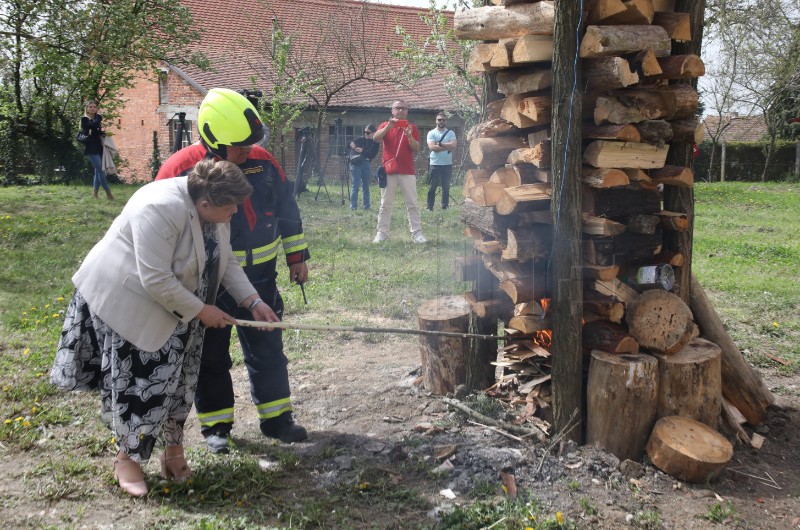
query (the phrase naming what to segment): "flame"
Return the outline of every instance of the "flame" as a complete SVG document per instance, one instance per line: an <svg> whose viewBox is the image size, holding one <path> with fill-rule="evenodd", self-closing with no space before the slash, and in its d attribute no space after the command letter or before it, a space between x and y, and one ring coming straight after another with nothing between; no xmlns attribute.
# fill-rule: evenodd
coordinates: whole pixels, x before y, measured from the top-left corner
<svg viewBox="0 0 800 530"><path fill-rule="evenodd" d="M553 335L552 330L542 330L534 333L533 338L534 343L548 350L552 344ZM543 310L543 317L547 314L548 308L551 302L551 298L542 298L539 302Z"/></svg>

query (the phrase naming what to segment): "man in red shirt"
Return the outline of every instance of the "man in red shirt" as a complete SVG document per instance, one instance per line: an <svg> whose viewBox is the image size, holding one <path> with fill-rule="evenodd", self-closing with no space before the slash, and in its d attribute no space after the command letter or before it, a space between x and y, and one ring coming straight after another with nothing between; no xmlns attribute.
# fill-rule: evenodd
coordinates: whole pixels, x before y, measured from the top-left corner
<svg viewBox="0 0 800 530"><path fill-rule="evenodd" d="M412 239L416 243L426 243L427 241L423 234L417 194L414 158L420 147L418 130L414 124L408 124L408 105L402 100L397 100L391 105L392 118L380 125L372 138L376 143L383 143L382 160L387 173L387 186L381 189L381 202L378 216L377 233L372 243L379 243L387 239L390 229L392 210L397 188L401 189L405 201Z"/></svg>

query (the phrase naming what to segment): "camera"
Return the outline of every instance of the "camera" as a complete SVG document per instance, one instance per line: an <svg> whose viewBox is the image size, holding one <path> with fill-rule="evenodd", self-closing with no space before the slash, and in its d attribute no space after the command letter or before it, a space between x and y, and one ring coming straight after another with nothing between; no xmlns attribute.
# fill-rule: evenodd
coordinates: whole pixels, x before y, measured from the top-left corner
<svg viewBox="0 0 800 530"><path fill-rule="evenodd" d="M258 108L259 97L260 99L263 95L263 91L259 90L237 89L236 92L246 97L250 103L257 108Z"/></svg>

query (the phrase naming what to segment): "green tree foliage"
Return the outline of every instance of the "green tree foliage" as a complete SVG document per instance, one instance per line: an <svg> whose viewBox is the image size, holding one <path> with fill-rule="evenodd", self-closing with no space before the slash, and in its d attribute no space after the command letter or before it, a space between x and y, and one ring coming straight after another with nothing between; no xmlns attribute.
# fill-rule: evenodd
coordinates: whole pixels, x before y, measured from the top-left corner
<svg viewBox="0 0 800 530"><path fill-rule="evenodd" d="M452 103L468 126L477 123L481 113L481 105L482 77L468 72L467 67L470 54L478 41L458 40L452 26L448 27L448 20L443 11L450 7L455 10L466 9L483 5L482 0L469 1L463 0L456 0L449 6L446 2L438 8L435 0L430 0L429 12L420 16L420 20L429 28L429 34L419 39L400 26L395 29L403 39L403 48L393 54L404 63L399 75L403 81L412 85L421 79L433 77L441 78Z"/></svg>
<svg viewBox="0 0 800 530"><path fill-rule="evenodd" d="M80 166L82 157L71 140L85 100L94 99L100 103L105 117L112 118L121 103L121 91L133 85L137 75L150 73L159 59L175 64L192 63L204 68L207 64L202 54L185 54L183 49L198 36L192 31L189 11L176 2L165 0L121 0L107 1L47 0L11 0L3 3L0 14L0 75L4 83L0 95L0 133L9 134L16 145L12 160L3 163L4 179L13 178L20 173L35 173L52 176L55 167ZM41 155L46 151L51 154L47 161Z"/></svg>

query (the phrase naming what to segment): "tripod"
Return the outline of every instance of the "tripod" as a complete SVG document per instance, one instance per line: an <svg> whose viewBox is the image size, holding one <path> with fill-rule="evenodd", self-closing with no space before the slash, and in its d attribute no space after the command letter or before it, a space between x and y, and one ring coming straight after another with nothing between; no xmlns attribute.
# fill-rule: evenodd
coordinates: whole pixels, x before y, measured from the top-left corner
<svg viewBox="0 0 800 530"><path fill-rule="evenodd" d="M176 112L166 125L169 126L175 120L176 115L178 119L178 124L175 130L172 149L172 153L179 151L184 145L184 141L186 145L192 144L189 132L186 128L186 124L185 120L186 114L185 112Z"/></svg>

